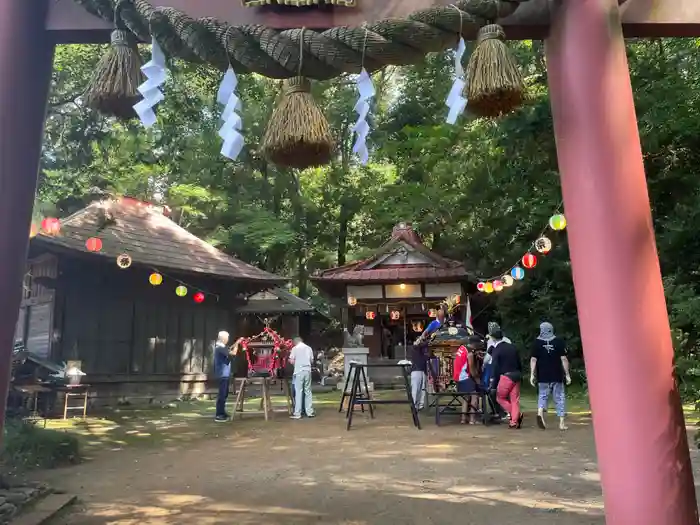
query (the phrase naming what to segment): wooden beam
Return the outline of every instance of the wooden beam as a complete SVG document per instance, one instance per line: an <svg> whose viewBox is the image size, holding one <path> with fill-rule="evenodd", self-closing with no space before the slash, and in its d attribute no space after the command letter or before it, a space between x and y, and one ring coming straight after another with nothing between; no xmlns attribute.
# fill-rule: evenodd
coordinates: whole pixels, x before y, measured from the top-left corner
<svg viewBox="0 0 700 525"><path fill-rule="evenodd" d="M169 6L183 11L193 18L214 17L236 25L259 24L274 28L306 27L316 29L339 26L357 26L364 22L396 17L405 17L414 11L435 5L449 5L453 0L359 0L357 7L315 11L290 9L282 13L268 8L243 7L238 0L150 0L154 7ZM700 0L620 0L625 37L639 37L700 36ZM109 41L110 23L92 16L72 0L53 0L51 4L46 28L53 33L56 43L100 43ZM522 4L512 16L501 21L511 39L542 39L547 36L549 23L561 0L528 0Z"/></svg>

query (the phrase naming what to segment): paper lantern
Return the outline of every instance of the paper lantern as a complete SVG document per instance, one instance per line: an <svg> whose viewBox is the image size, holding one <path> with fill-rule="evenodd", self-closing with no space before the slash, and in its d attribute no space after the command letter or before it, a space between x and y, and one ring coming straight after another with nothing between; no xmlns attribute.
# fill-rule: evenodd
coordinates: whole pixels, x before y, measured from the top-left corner
<svg viewBox="0 0 700 525"><path fill-rule="evenodd" d="M161 274L155 272L149 275L149 283L154 286L158 286L163 283L163 278Z"/></svg>
<svg viewBox="0 0 700 525"><path fill-rule="evenodd" d="M399 320L401 316L400 311L396 310L392 310L390 313L390 319L393 320Z"/></svg>
<svg viewBox="0 0 700 525"><path fill-rule="evenodd" d="M552 243L550 239L544 236L542 236L535 241L534 245L537 251L543 254L546 254L550 252L552 248Z"/></svg>
<svg viewBox="0 0 700 525"><path fill-rule="evenodd" d="M534 268L537 264L537 257L534 255L530 253L526 253L523 257L521 263L522 261L522 264L525 268L530 269Z"/></svg>
<svg viewBox="0 0 700 525"><path fill-rule="evenodd" d="M131 258L128 254L124 253L124 254L119 255L116 260L118 267L122 269L126 269L130 267L132 263L132 259Z"/></svg>
<svg viewBox="0 0 700 525"><path fill-rule="evenodd" d="M419 333L423 332L424 328L424 323L421 321L413 321L412 324L412 330L415 332Z"/></svg>
<svg viewBox="0 0 700 525"><path fill-rule="evenodd" d="M59 234L61 227L59 219L55 218L44 218L41 223L41 228L46 234L54 236Z"/></svg>
<svg viewBox="0 0 700 525"><path fill-rule="evenodd" d="M86 247L88 251L93 252L99 252L102 248L102 240L96 237L90 237L86 242Z"/></svg>
<svg viewBox="0 0 700 525"><path fill-rule="evenodd" d="M516 280L521 280L525 277L525 273L523 269L518 266L515 267L511 269L511 276Z"/></svg>
<svg viewBox="0 0 700 525"><path fill-rule="evenodd" d="M435 309L429 309L428 312L428 316L431 318L435 318L437 315L437 313Z"/></svg>
<svg viewBox="0 0 700 525"><path fill-rule="evenodd" d="M365 314L365 318L368 320L374 320L376 317L376 312L374 311L367 311Z"/></svg>
<svg viewBox="0 0 700 525"><path fill-rule="evenodd" d="M499 292L503 290L504 286L503 282L500 280L494 280L493 283L493 287L494 291Z"/></svg>
<svg viewBox="0 0 700 525"><path fill-rule="evenodd" d="M453 298L454 298L454 303L456 304L460 304L461 300L461 296L459 294L455 294Z"/></svg>
<svg viewBox="0 0 700 525"><path fill-rule="evenodd" d="M183 285L180 285L176 287L175 291L176 295L180 297L184 297L186 296L188 292L187 288Z"/></svg>
<svg viewBox="0 0 700 525"><path fill-rule="evenodd" d="M198 292L194 294L193 298L194 302L199 304L204 302L205 298L205 294L201 292Z"/></svg>
<svg viewBox="0 0 700 525"><path fill-rule="evenodd" d="M477 284L477 290L481 292L483 292L485 289L486 282L480 282L478 283Z"/></svg>
<svg viewBox="0 0 700 525"><path fill-rule="evenodd" d="M552 229L557 231L565 229L567 225L566 217L562 214L557 214L550 217L549 221L549 225Z"/></svg>
<svg viewBox="0 0 700 525"><path fill-rule="evenodd" d="M493 292L494 291L494 287L492 282L487 282L485 283L484 292L488 294L489 294Z"/></svg>
<svg viewBox="0 0 700 525"><path fill-rule="evenodd" d="M509 287L514 284L514 280L512 276L507 274L502 277L503 286L504 285L505 287Z"/></svg>
<svg viewBox="0 0 700 525"><path fill-rule="evenodd" d="M355 306L357 303L357 299L353 296L348 296L347 301L348 305L351 306Z"/></svg>

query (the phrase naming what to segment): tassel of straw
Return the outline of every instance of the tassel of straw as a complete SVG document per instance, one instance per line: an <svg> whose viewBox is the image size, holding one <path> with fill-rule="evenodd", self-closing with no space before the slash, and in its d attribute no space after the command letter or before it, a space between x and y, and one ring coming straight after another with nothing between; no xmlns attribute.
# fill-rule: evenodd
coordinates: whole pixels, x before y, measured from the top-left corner
<svg viewBox="0 0 700 525"><path fill-rule="evenodd" d="M310 92L310 83L305 77L294 77L284 81L284 91L279 103L271 115L262 144L263 155L277 165L302 169L313 166L328 164L331 159L334 143L329 124Z"/></svg>
<svg viewBox="0 0 700 525"><path fill-rule="evenodd" d="M142 98L137 88L143 80L143 76L140 70L141 60L135 40L129 31L122 27L119 16L119 3L115 11L115 28L111 34L111 43L109 48L102 57L93 74L84 94L85 103L90 107L106 115L116 117L120 119L127 120L136 116L132 106Z"/></svg>
<svg viewBox="0 0 700 525"><path fill-rule="evenodd" d="M496 117L510 112L522 105L524 98L524 81L518 66L510 50L505 42L505 33L501 26L493 24L482 27L479 31L476 46L471 55L468 66L468 81L466 92L470 112L481 117Z"/></svg>

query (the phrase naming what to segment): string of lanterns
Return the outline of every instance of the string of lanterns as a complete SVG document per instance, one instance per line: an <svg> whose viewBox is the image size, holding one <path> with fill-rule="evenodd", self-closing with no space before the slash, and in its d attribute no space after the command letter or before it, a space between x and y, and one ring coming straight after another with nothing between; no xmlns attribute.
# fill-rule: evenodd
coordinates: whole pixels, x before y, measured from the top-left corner
<svg viewBox="0 0 700 525"><path fill-rule="evenodd" d="M196 290L192 297L193 301L198 304L204 303L207 297L213 297L218 301L219 295L198 288L187 283L179 279L168 277L178 283L175 289L175 294L179 297L183 298L187 296L190 290ZM34 237L40 232L48 236L56 237L60 235L61 229L61 224L59 218L47 217L40 222L40 229L32 222L30 229L30 238ZM98 237L94 236L88 238L85 243L85 247L89 252L96 253L100 252L103 247L103 241ZM132 257L127 253L122 253L116 257L116 263L119 268L124 270L130 268L133 263ZM149 283L154 287L162 285L164 281L164 274L153 267L152 272L148 278Z"/></svg>
<svg viewBox="0 0 700 525"><path fill-rule="evenodd" d="M557 213L551 216L546 226L524 255L510 267L509 271L487 278L481 278L477 285L477 291L489 294L495 292L499 292L511 286L517 281L525 279L525 269L530 270L536 267L538 263L538 257L533 251L543 256L547 255L552 249L553 245L552 241L545 235L548 229L555 231L560 231L565 229L567 225L566 217L557 210Z"/></svg>

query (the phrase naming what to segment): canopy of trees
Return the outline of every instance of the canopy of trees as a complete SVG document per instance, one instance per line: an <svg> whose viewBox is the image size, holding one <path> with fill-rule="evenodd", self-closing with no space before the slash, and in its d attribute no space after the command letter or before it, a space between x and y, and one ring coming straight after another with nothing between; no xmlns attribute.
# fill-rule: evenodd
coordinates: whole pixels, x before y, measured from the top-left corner
<svg viewBox="0 0 700 525"><path fill-rule="evenodd" d="M67 45L57 48L36 213L68 215L105 192L169 204L181 224L223 250L267 270L290 277L298 294L320 302L308 280L313 271L355 259L385 241L394 223L410 219L430 247L447 256L464 261L475 274L489 276L507 269L525 250L560 203L561 197L542 43L533 41L514 44L529 85L531 99L524 109L498 122L463 118L455 127L444 124L446 95L452 81L451 54L432 55L420 66L385 70L374 77L378 92L372 115L371 164L360 167L351 153L356 87L350 77L315 85L315 94L338 139L338 156L330 166L302 171L282 169L266 162L259 152L260 137L281 88L278 81L247 75L240 83L247 148L236 163L220 156L218 110L214 100L221 73L204 67L177 62L171 64L165 102L158 107L159 124L148 132L136 121L125 124L101 117L82 106L80 95L103 49L99 46ZM665 39L628 42L628 50L658 244L677 353L677 362L686 390L692 387L700 321L700 289L697 277L700 259L700 178L694 172L700 164L700 40ZM575 355L582 356L566 239L561 235L552 252L522 284L496 296L484 314L500 320L509 336L520 342L532 339L541 320L549 319L570 342ZM610 267L624 279L625 269Z"/></svg>

